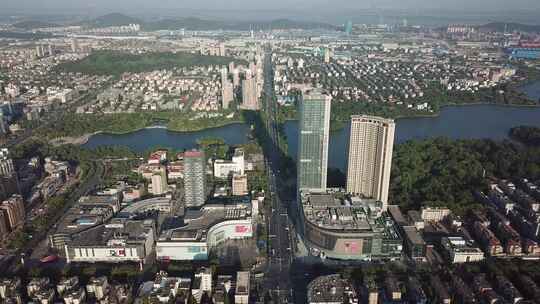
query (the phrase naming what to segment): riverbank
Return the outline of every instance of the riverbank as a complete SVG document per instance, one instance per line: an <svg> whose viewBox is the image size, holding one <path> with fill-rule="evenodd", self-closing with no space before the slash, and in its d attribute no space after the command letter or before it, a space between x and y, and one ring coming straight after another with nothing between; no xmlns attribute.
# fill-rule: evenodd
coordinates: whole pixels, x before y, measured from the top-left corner
<svg viewBox="0 0 540 304"><path fill-rule="evenodd" d="M92 136L102 133L99 130L98 132L90 133L85 134L81 136L69 136L57 138L50 140L49 141L49 145L50 144L56 147L64 145L83 145L87 143Z"/></svg>
<svg viewBox="0 0 540 304"><path fill-rule="evenodd" d="M185 113L171 112L152 112L148 113L123 113L99 115L97 114L67 114L64 118L49 125L48 127L37 130L36 136L47 139L56 144L73 143L78 144L85 143L87 137L93 134L102 133L121 135L133 133L148 128L162 128L172 132L196 132L214 128L218 128L237 123L243 123L244 119L240 114L228 115L224 114L218 117L201 117L195 118L191 115Z"/></svg>
<svg viewBox="0 0 540 304"><path fill-rule="evenodd" d="M540 108L540 104L499 104L488 102L476 102L472 103L460 103L446 104L441 106L437 112L429 113L421 113L410 115L397 115L390 118L397 120L406 119L429 118L437 118L441 116L442 110L446 108L459 107L469 107L483 105L493 106L497 107L518 108ZM331 120L331 131L339 131L346 127L350 120ZM293 121L299 119L287 119Z"/></svg>

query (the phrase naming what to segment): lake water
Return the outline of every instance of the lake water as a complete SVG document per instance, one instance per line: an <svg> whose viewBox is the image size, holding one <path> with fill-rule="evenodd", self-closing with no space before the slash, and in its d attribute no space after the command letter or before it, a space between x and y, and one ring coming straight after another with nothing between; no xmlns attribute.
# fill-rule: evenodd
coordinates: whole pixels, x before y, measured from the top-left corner
<svg viewBox="0 0 540 304"><path fill-rule="evenodd" d="M540 127L540 107L513 107L490 105L471 105L469 106L455 106L443 108L439 116L435 117L397 119L396 124L396 134L395 142L399 143L413 139L423 139L437 137L448 137L454 139L493 139L498 140L507 138L509 129L521 125L528 125ZM350 133L350 123L345 128L331 133L329 151L329 167L344 169L346 168L347 147ZM285 126L290 155L296 157L298 148L297 138L298 134L298 121L288 121Z"/></svg>
<svg viewBox="0 0 540 304"><path fill-rule="evenodd" d="M540 127L540 107L512 107L492 105L473 105L469 106L455 106L443 108L439 116L426 118L415 118L397 119L396 124L396 144L413 139L423 139L443 136L455 139L481 139L486 138L498 140L506 138L510 128L521 125L530 125ZM224 139L226 143L231 145L242 144L248 142L249 127L244 124L233 124L222 127L195 132L171 132L161 128L146 129L123 135L99 134L91 137L84 147L91 148L106 145L123 145L137 151L144 151L157 146L179 149L190 149L196 147L197 139L208 137L216 137ZM331 134L330 140L329 167L344 169L346 165L347 148L350 129L350 124L344 128ZM296 157L298 146L297 141L298 125L297 121L288 121L285 126L290 155Z"/></svg>
<svg viewBox="0 0 540 304"><path fill-rule="evenodd" d="M149 128L126 134L116 135L103 133L92 136L89 140L83 147L91 149L101 146L119 145L128 147L135 151L142 152L157 146L171 148L178 150L189 149L195 148L197 140L202 138L213 137L222 138L227 144L234 145L243 144L248 142L249 126L241 123L227 125L223 127L194 132L172 132L162 128Z"/></svg>
<svg viewBox="0 0 540 304"><path fill-rule="evenodd" d="M540 100L540 81L536 81L538 82L533 82L520 88L520 91L528 95L529 97L530 98L537 101Z"/></svg>

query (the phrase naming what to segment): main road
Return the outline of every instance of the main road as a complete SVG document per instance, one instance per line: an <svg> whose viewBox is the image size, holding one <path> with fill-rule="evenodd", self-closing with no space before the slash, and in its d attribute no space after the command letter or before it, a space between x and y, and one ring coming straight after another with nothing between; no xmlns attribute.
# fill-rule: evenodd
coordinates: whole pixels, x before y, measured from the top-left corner
<svg viewBox="0 0 540 304"><path fill-rule="evenodd" d="M268 218L269 227L268 228L269 239L268 246L268 263L263 288L270 296L275 303L291 303L292 293L290 278L290 267L293 257L293 251L294 246L291 245L291 231L293 227L291 223L287 209L287 205L282 200L287 195L282 184L283 178L280 178L280 166L282 154L280 153L279 146L278 126L276 121L277 113L277 108L274 90L273 77L273 69L271 59L271 52L265 53L264 67L265 79L264 84L263 107L266 119L265 123L268 137L271 142L265 152L271 202L271 212Z"/></svg>

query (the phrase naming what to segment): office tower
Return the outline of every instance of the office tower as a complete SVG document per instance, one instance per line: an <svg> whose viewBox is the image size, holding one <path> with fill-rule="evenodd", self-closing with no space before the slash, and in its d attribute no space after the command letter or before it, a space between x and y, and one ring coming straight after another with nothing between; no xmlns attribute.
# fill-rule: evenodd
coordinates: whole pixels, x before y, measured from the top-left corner
<svg viewBox="0 0 540 304"><path fill-rule="evenodd" d="M228 75L227 68L223 68L222 71L221 77L222 91L222 108L224 109L228 109L230 105L230 104L234 99L234 90L233 85L228 79Z"/></svg>
<svg viewBox="0 0 540 304"><path fill-rule="evenodd" d="M13 195L8 199L2 202L0 206L0 210L4 213L6 219L10 230L12 231L24 223L25 213L23 200L21 195Z"/></svg>
<svg viewBox="0 0 540 304"><path fill-rule="evenodd" d="M383 202L383 210L387 210L389 183L390 178L393 146L394 140L395 124L393 120L370 116L360 115L351 116L351 128L349 148L347 179L347 192L353 194L375 199Z"/></svg>
<svg viewBox="0 0 540 304"><path fill-rule="evenodd" d="M71 42L71 51L74 53L78 52L79 46L78 47L78 42L76 38L73 38Z"/></svg>
<svg viewBox="0 0 540 304"><path fill-rule="evenodd" d="M168 189L168 187L166 175L165 170L161 170L160 172L157 172L153 174L151 178L152 190L152 194L156 195L160 195L166 193Z"/></svg>
<svg viewBox="0 0 540 304"><path fill-rule="evenodd" d="M220 43L219 46L219 56L223 56L222 57L226 56L226 50L225 45L224 43Z"/></svg>
<svg viewBox="0 0 540 304"><path fill-rule="evenodd" d="M249 66L249 70L251 73L251 75L256 75L257 73L257 66L254 62L250 62Z"/></svg>
<svg viewBox="0 0 540 304"><path fill-rule="evenodd" d="M42 51L42 47L39 45L37 45L36 48L36 57L41 58L39 57L43 57Z"/></svg>
<svg viewBox="0 0 540 304"><path fill-rule="evenodd" d="M206 196L206 161L204 152L195 150L184 152L184 179L185 201L186 207L199 207L205 204Z"/></svg>
<svg viewBox="0 0 540 304"><path fill-rule="evenodd" d="M240 72L238 68L234 68L232 71L233 77L233 84L235 88L239 86L240 86Z"/></svg>
<svg viewBox="0 0 540 304"><path fill-rule="evenodd" d="M240 196L247 195L248 193L248 182L247 175L234 174L232 180L232 195L235 196Z"/></svg>
<svg viewBox="0 0 540 304"><path fill-rule="evenodd" d="M242 83L242 96L243 100L241 109L252 110L259 110L259 105L257 93L257 86L256 79L252 75L250 70L246 70L246 79Z"/></svg>
<svg viewBox="0 0 540 304"><path fill-rule="evenodd" d="M350 35L352 32L353 25L351 20L348 20L345 25L345 33L348 35Z"/></svg>
<svg viewBox="0 0 540 304"><path fill-rule="evenodd" d="M326 189L327 175L328 150L330 121L331 96L324 94L319 90L315 90L305 94L301 100L300 106L299 145L298 168L298 186L299 190L323 191Z"/></svg>
<svg viewBox="0 0 540 304"><path fill-rule="evenodd" d="M332 55L332 51L328 48L325 48L324 51L324 61L325 63L329 63Z"/></svg>

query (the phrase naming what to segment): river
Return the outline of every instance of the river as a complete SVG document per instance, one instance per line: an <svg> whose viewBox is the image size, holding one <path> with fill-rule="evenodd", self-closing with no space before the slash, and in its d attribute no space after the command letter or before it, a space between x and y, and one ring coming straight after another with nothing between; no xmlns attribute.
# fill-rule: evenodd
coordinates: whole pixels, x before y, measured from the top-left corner
<svg viewBox="0 0 540 304"><path fill-rule="evenodd" d="M396 120L396 144L413 139L423 139L443 136L455 139L481 139L485 138L499 140L507 137L509 129L515 126L524 125L540 126L540 107L517 107L490 105L472 105L468 106L452 106L443 108L439 116L435 117L405 118ZM144 151L157 146L173 148L178 150L195 148L197 139L208 137L216 137L224 139L227 144L233 145L242 144L248 142L249 127L244 124L232 124L223 127L194 132L172 132L162 128L153 128L140 130L132 133L117 135L103 133L92 136L84 146L91 149L99 146L118 145L126 146L136 151ZM350 128L349 124L345 128L331 133L329 167L344 169L346 165L346 152ZM298 121L288 121L285 126L290 155L296 156L298 146L297 141Z"/></svg>

